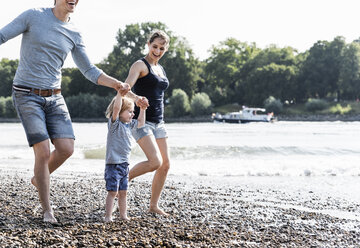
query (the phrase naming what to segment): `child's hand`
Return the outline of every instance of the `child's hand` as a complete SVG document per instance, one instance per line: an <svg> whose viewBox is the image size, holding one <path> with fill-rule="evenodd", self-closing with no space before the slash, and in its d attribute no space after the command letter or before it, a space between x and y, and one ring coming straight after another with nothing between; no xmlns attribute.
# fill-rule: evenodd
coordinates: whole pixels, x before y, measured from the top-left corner
<svg viewBox="0 0 360 248"><path fill-rule="evenodd" d="M148 108L143 106L142 106L138 107L142 110L146 110Z"/></svg>
<svg viewBox="0 0 360 248"><path fill-rule="evenodd" d="M143 97L139 96L135 103L138 107L145 109L149 106L148 99L145 97Z"/></svg>

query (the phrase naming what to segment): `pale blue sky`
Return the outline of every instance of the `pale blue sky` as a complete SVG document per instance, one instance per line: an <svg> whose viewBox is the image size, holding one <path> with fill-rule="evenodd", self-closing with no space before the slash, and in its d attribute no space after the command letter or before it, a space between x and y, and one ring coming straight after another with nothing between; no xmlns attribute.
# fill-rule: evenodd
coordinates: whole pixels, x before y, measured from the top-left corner
<svg viewBox="0 0 360 248"><path fill-rule="evenodd" d="M194 51L195 55L201 59L209 57L208 50L215 45L231 36L243 42L255 42L259 47L263 48L271 44L275 44L280 47L291 46L301 51L307 50L318 40L330 40L339 35L344 36L348 43L360 36L360 0L221 0L183 0L179 1L167 0L146 1L142 0L131 1L113 0L80 0L77 10L71 17L83 34L89 55L93 63L98 63L110 53L115 42L116 33L119 28L125 29L125 25L130 24L151 21L165 23L176 35L185 37ZM25 10L34 7L45 7L52 6L54 0L16 0L2 2L0 21L0 29ZM6 57L14 60L19 57L20 43L20 38L18 37L0 46L0 59ZM74 66L70 55L64 66Z"/></svg>

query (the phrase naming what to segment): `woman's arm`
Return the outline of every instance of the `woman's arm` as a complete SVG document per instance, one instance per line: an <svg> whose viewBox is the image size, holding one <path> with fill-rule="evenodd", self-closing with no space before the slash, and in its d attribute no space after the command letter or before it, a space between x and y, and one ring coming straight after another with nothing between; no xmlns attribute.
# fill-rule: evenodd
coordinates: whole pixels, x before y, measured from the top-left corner
<svg viewBox="0 0 360 248"><path fill-rule="evenodd" d="M130 85L130 87L133 87L140 76L145 73L146 68L147 69L145 64L141 61L136 61L131 67L129 71L128 77L126 78L125 83L126 84ZM134 101L137 106L145 108L149 106L148 101L145 97L139 96L132 92L133 91L127 91L129 92L125 95Z"/></svg>

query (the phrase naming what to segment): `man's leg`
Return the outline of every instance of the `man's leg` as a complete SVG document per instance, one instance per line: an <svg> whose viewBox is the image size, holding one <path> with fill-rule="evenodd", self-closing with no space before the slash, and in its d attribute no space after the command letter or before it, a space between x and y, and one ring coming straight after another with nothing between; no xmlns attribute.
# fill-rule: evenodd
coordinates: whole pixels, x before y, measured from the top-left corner
<svg viewBox="0 0 360 248"><path fill-rule="evenodd" d="M53 142L55 149L51 152L48 163L48 169L50 174L52 173L58 168L73 154L74 148L74 141L73 139L69 139L65 138L67 139L54 139ZM31 181L33 185L37 187L37 181L34 176Z"/></svg>
<svg viewBox="0 0 360 248"><path fill-rule="evenodd" d="M56 223L57 221L54 216L52 210L50 203L50 175L49 171L48 164L50 157L50 151L49 142L50 141L46 140L35 144L33 147L35 158L34 172L37 189L38 189L39 197L43 211L43 218L44 222Z"/></svg>

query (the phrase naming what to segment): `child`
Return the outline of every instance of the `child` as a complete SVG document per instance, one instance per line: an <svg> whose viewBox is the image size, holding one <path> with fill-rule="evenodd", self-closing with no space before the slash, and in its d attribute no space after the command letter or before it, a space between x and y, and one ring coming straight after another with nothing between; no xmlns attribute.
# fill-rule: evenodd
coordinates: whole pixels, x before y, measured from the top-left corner
<svg viewBox="0 0 360 248"><path fill-rule="evenodd" d="M111 222L112 218L113 206L115 197L118 196L118 203L120 215L120 218L124 220L130 220L127 216L127 208L126 197L128 185L129 161L132 143L132 139L131 128L142 128L145 124L145 112L146 108L141 108L138 120L133 120L134 103L128 98L124 97L118 92L109 105L106 111L106 116L108 119L108 129L106 153L106 163L105 174L106 188L108 192L106 200L106 212L104 220L106 222Z"/></svg>

